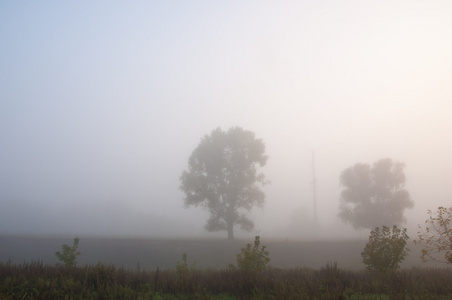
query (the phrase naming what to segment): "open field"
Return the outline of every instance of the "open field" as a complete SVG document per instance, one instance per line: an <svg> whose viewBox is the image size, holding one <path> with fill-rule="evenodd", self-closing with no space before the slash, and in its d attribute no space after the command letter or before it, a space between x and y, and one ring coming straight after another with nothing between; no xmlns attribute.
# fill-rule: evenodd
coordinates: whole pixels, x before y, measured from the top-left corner
<svg viewBox="0 0 452 300"><path fill-rule="evenodd" d="M271 257L271 267L261 272L234 270L227 268L228 264L236 262L236 255L245 244L253 241L241 240L229 241L225 240L151 239L131 239L80 237L80 252L78 268L55 266L56 260L55 251L61 250L61 244L72 244L72 238L40 237L22 237L2 236L0 240L0 299L191 299L364 299L450 299L452 295L452 268L438 268L416 267L420 264L418 246L414 248L400 271L390 274L373 274L363 269L360 253L366 241L267 241L262 238L262 244L267 246ZM188 255L188 265L181 266L183 252Z"/></svg>
<svg viewBox="0 0 452 300"><path fill-rule="evenodd" d="M252 239L248 240L235 240L231 242L224 239L148 239L126 238L98 238L81 236L79 249L81 253L78 260L79 265L103 263L110 264L128 269L135 269L139 266L143 270L174 268L177 262L181 260L182 254L186 253L190 264L195 263L196 269L217 268L225 268L231 263L235 263L236 255L246 243L253 243ZM270 266L280 268L307 267L317 269L323 266L328 262L336 262L340 268L356 270L364 268L360 254L365 245L366 241L362 240L336 241L273 241L261 238L262 245L266 245L271 257ZM45 264L54 264L58 261L54 253L60 250L63 244L72 245L73 238L43 237L26 237L0 236L0 261L5 262L9 260L14 263L20 263L40 260ZM422 264L419 258L420 247L409 243L410 253L402 267L420 266L424 267L445 267L441 264Z"/></svg>
<svg viewBox="0 0 452 300"><path fill-rule="evenodd" d="M371 273L364 270L359 271L343 270L333 263L329 263L318 270L307 268L295 268L283 269L271 267L261 271L221 269L208 269L202 270L180 265L174 269L147 271L129 270L99 263L91 266L70 267L45 265L39 262L16 264L0 262L0 299L8 300L17 299L44 299L48 300L59 299L93 299L210 299L298 299L391 300L452 299L452 269L412 268L385 274Z"/></svg>

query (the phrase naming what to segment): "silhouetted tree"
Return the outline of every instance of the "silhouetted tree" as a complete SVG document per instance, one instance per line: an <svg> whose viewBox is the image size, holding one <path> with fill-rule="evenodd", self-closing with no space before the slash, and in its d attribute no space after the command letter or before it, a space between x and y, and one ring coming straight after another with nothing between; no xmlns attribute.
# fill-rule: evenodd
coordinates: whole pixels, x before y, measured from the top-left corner
<svg viewBox="0 0 452 300"><path fill-rule="evenodd" d="M408 192L404 188L405 183L404 164L399 162L394 162L390 159L382 159L375 162L372 167L367 164L357 164L343 171L340 177L340 183L345 188L341 194L341 200L339 216L345 223L350 223L357 229L363 228L372 229L379 226L387 226L398 225L406 221L403 215L405 209L414 207Z"/></svg>
<svg viewBox="0 0 452 300"><path fill-rule="evenodd" d="M246 231L250 231L254 228L254 224L247 216L246 212L250 211L253 206L263 207L265 195L258 186L266 183L264 174L258 172L258 168L266 164L265 146L261 139L256 139L253 132L244 130L238 127L234 127L225 132L218 128L212 131L211 135L206 135L190 156L188 164L188 171L183 171L180 178L181 184L180 188L185 194L185 207L194 206L200 206L209 211L210 216L205 227L209 231L216 231L227 230L229 239L233 239L234 235L233 231L236 224Z"/></svg>

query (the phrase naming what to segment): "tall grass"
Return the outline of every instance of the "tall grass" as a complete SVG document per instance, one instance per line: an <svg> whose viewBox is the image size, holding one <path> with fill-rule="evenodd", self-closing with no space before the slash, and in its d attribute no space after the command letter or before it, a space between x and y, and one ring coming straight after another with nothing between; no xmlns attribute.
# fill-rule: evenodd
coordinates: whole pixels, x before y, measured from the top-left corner
<svg viewBox="0 0 452 300"><path fill-rule="evenodd" d="M104 264L89 265L78 267L50 266L37 261L29 263L15 264L10 262L0 263L0 299L448 299L452 298L452 269L427 269L416 268L400 270L384 277L364 271L341 270L335 263L328 263L319 270L304 268L292 268L288 269L268 268L261 272L254 272L226 269L217 269L197 270L193 268L183 269L172 269L147 271L126 269Z"/></svg>

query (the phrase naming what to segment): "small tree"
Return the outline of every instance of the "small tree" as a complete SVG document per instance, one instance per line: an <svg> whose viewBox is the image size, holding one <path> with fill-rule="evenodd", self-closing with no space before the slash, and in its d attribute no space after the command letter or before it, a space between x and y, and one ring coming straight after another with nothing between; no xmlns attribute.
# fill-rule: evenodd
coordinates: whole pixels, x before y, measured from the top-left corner
<svg viewBox="0 0 452 300"><path fill-rule="evenodd" d="M187 254L183 252L182 258L182 262L177 261L176 268L176 272L179 280L181 280L183 285L185 285L188 278L192 275L195 270L195 263L192 264L192 266L189 266L187 259Z"/></svg>
<svg viewBox="0 0 452 300"><path fill-rule="evenodd" d="M195 269L195 263L193 263L191 267L189 266L186 253L183 253L182 258L182 262L180 262L178 261L176 265L176 270L178 274L185 274L191 271L194 271Z"/></svg>
<svg viewBox="0 0 452 300"><path fill-rule="evenodd" d="M262 246L259 250L260 242L260 237L256 235L253 248L249 243L241 249L241 253L237 254L237 267L231 264L230 267L232 269L236 269L250 271L261 271L265 269L270 261L269 255L269 251L266 250L266 246Z"/></svg>
<svg viewBox="0 0 452 300"><path fill-rule="evenodd" d="M394 225L392 229L384 225L381 230L378 226L370 234L369 240L361 254L363 258L363 262L366 266L368 270L383 273L391 272L399 268L399 264L404 260L407 255L409 250L406 246L407 241L409 238L406 232L407 228L401 229Z"/></svg>
<svg viewBox="0 0 452 300"><path fill-rule="evenodd" d="M67 267L75 267L77 264L77 258L81 253L77 251L80 238L76 237L73 242L73 246L71 247L66 244L63 244L62 248L62 252L58 251L55 253L61 263L62 263Z"/></svg>
<svg viewBox="0 0 452 300"><path fill-rule="evenodd" d="M439 206L436 212L428 211L429 218L425 222L425 226L424 230L419 224L418 239L414 242L417 244L421 244L425 246L425 248L421 250L421 258L423 262L430 260L444 262L444 261L437 259L435 254L444 253L445 263L452 263L452 207L447 208Z"/></svg>

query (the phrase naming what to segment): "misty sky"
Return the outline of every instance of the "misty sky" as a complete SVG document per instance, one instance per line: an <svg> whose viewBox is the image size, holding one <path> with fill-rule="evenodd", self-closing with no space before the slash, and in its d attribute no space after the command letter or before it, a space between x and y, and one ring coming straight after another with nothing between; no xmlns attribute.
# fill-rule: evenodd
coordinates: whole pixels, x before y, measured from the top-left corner
<svg viewBox="0 0 452 300"><path fill-rule="evenodd" d="M226 129L236 125L251 131L264 141L269 160L263 171L272 184L265 186L266 206L252 213L256 228L255 234L284 238L308 238L313 214L311 161L314 150L317 178L317 203L320 226L317 237L367 236L340 222L337 217L340 194L339 174L357 162L368 163L387 157L406 163L407 188L416 206L406 214L409 229L426 220L426 209L452 205L452 1L398 1L262 1L6 1L2 1L0 8L0 234L47 234L166 236L202 236L208 213L196 208L184 209L179 177L187 166L188 158L203 136L218 127ZM226 237L225 231L207 236Z"/></svg>

